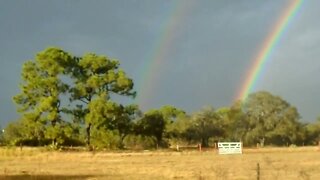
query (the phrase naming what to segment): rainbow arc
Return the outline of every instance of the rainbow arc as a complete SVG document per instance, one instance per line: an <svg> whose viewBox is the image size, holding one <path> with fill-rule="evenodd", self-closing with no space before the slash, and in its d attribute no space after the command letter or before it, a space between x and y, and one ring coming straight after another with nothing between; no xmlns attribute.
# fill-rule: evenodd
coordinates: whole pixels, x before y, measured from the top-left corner
<svg viewBox="0 0 320 180"><path fill-rule="evenodd" d="M301 6L303 2L303 0L290 0L289 5L281 16L270 33L266 38L261 49L255 58L254 57L253 63L246 77L247 77L241 90L239 94L237 95L236 100L245 100L249 94L253 91L256 85L258 80L262 73L261 73L265 66L266 62L270 61L271 59L270 57L276 46L279 42L283 36L289 26L290 22L293 20Z"/></svg>
<svg viewBox="0 0 320 180"><path fill-rule="evenodd" d="M187 1L190 3L184 3L184 1L172 1L171 7L168 11L167 16L162 23L160 33L155 40L154 46L149 56L149 61L144 65L143 70L141 75L140 84L138 88L138 93L137 98L138 104L142 107L146 107L149 105L149 101L152 97L153 93L155 93L159 82L160 82L160 73L163 68L162 66L165 62L168 57L168 55L173 47L175 43L174 44L175 39L179 32L179 28L185 21L186 16L187 18L187 13L191 10L193 6L196 1Z"/></svg>
<svg viewBox="0 0 320 180"><path fill-rule="evenodd" d="M183 23L187 13L191 10L193 4L186 3L182 4L178 3L184 1L173 1L172 8L168 11L167 16L164 20L161 26L162 28L158 37L155 41L153 49L150 54L148 63L144 65L138 89L137 103L144 108L148 106L149 100L152 96L152 93L156 92L157 83L159 83L160 77L159 73L162 68L161 66L167 58L168 55L174 43L175 37L179 31L176 29ZM249 94L253 91L264 68L266 63L271 60L270 56L288 28L290 23L294 18L302 5L304 0L288 0L289 3L283 13L275 24L271 31L262 44L262 47L252 61L253 62L247 74L243 85L237 94L235 100L245 100Z"/></svg>

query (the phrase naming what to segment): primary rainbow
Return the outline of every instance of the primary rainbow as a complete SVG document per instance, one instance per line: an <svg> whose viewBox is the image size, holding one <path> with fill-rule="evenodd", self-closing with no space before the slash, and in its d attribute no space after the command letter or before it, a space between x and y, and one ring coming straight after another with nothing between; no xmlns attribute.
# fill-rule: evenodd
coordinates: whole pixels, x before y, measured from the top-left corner
<svg viewBox="0 0 320 180"><path fill-rule="evenodd" d="M267 37L263 44L262 48L254 59L253 64L248 74L244 84L241 90L239 95L237 96L237 100L245 100L247 97L249 93L251 93L256 84L263 69L266 63L266 62L271 59L269 58L273 51L276 45L280 40L287 28L292 19L294 18L302 4L303 0L290 0L290 2L283 14L275 25L271 32Z"/></svg>

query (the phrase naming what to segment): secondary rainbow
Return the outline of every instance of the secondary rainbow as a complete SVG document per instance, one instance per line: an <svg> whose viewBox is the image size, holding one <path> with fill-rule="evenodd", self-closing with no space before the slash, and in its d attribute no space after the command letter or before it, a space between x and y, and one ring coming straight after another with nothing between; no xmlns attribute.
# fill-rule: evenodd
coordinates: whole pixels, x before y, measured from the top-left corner
<svg viewBox="0 0 320 180"><path fill-rule="evenodd" d="M272 30L265 40L261 49L253 61L253 64L248 74L244 84L241 90L236 99L237 100L245 100L247 97L249 93L251 93L254 88L265 65L268 60L270 60L270 56L274 50L276 45L280 40L286 30L287 30L290 23L297 13L301 6L303 2L303 0L291 0L288 6L277 22Z"/></svg>
<svg viewBox="0 0 320 180"><path fill-rule="evenodd" d="M173 1L168 10L167 15L162 23L159 27L161 29L159 34L155 40L151 52L148 56L148 60L141 69L141 75L138 84L138 88L137 103L143 108L148 108L150 99L152 99L153 93L156 93L157 86L160 81L160 76L163 64L165 64L166 59L168 59L168 55L172 49L174 44L175 38L179 32L179 27L185 22L184 19L192 6L193 6L193 3L183 3L183 1Z"/></svg>

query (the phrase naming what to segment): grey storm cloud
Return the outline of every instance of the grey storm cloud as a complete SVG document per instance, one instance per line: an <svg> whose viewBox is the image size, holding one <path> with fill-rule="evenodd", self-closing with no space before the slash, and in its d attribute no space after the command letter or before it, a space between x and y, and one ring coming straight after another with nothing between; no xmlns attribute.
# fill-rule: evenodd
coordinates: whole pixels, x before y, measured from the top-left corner
<svg viewBox="0 0 320 180"><path fill-rule="evenodd" d="M159 80L155 83L157 87L149 98L147 107L141 107L145 110L171 104L190 112L195 111L206 105L210 105L216 108L231 105L237 93L241 88L246 75L251 66L252 61L266 37L290 1L286 0L274 1L254 1L250 0L236 1L230 0L222 1L200 0L157 1L141 0L129 1L125 0L67 1L63 0L53 1L46 0L20 1L1 0L0 5L0 79L1 83L0 104L0 124L4 125L8 122L17 118L16 108L12 101L12 97L19 92L20 74L23 62L33 58L36 53L50 46L58 46L76 55L80 55L87 52L93 52L106 55L120 60L122 68L133 78L137 85L142 86L141 75L146 63L152 61L150 54L164 27L163 22L170 18L169 10L184 3L192 3L192 7L184 15L183 22L179 22L179 29L174 29L175 36L172 46L158 72ZM281 96L290 103L297 107L304 121L314 121L320 114L319 106L320 98L317 93L320 88L320 83L316 80L320 73L320 63L318 59L320 54L320 26L318 22L320 1L310 0L303 3L301 9L293 19L274 51L255 90L266 90ZM118 99L126 103L136 102L134 100Z"/></svg>

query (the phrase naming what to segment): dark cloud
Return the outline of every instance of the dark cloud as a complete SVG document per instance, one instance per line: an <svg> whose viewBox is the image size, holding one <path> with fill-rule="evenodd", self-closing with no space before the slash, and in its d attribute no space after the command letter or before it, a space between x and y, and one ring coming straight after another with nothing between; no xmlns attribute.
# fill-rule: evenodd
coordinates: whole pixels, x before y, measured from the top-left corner
<svg viewBox="0 0 320 180"><path fill-rule="evenodd" d="M155 89L148 101L148 106L143 109L156 108L166 104L173 104L190 112L195 111L206 105L217 107L230 105L242 85L253 58L259 50L262 43L289 2L285 0L277 1L254 1L250 0L238 1L231 0L221 1L202 0L196 1L151 1L147 0L87 1L15 1L3 0L0 4L0 51L1 67L0 71L1 91L0 95L1 105L0 111L2 124L17 117L11 99L13 95L19 92L18 85L20 81L20 72L23 61L34 58L35 53L49 46L59 46L77 55L90 51L110 56L120 60L124 69L132 76L137 84L141 86L141 72L150 59L151 54L155 47L155 43L162 34L170 10L184 3L193 3L174 31L175 35L171 50L157 72L161 73ZM264 89L281 96L299 109L304 120L313 121L320 113L318 109L320 100L316 93L320 86L317 80L320 70L320 63L317 59L320 54L319 42L320 38L318 18L320 13L317 8L320 4L318 1L304 1L301 11L292 20L289 27L284 34L265 69L263 75L257 85L256 90Z"/></svg>

